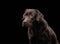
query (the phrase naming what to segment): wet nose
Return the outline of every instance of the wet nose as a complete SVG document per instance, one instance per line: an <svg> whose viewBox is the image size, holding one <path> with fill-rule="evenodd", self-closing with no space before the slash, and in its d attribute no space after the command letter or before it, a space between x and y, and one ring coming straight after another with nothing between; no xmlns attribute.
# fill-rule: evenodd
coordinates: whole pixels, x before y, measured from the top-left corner
<svg viewBox="0 0 60 44"><path fill-rule="evenodd" d="M27 22L23 22L22 26L28 26L28 23Z"/></svg>
<svg viewBox="0 0 60 44"><path fill-rule="evenodd" d="M27 22L22 22L26 25L27 25Z"/></svg>

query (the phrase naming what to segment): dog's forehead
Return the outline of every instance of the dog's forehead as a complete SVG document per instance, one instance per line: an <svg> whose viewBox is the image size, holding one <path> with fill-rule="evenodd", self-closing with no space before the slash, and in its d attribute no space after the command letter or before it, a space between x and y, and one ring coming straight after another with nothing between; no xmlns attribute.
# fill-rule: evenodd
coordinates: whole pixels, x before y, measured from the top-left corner
<svg viewBox="0 0 60 44"><path fill-rule="evenodd" d="M35 12L35 9L27 9L24 11L29 13L30 12Z"/></svg>
<svg viewBox="0 0 60 44"><path fill-rule="evenodd" d="M24 16L27 14L34 15L35 17L36 13L36 10L34 9L25 9L25 11L23 15Z"/></svg>

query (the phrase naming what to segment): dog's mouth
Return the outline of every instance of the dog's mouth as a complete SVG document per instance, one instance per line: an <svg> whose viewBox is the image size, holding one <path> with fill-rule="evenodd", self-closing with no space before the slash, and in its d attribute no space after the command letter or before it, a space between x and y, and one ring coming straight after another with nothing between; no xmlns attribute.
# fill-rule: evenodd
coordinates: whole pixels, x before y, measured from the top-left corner
<svg viewBox="0 0 60 44"><path fill-rule="evenodd" d="M31 25L31 23L26 22L21 24L23 25L21 26L26 27L30 27Z"/></svg>

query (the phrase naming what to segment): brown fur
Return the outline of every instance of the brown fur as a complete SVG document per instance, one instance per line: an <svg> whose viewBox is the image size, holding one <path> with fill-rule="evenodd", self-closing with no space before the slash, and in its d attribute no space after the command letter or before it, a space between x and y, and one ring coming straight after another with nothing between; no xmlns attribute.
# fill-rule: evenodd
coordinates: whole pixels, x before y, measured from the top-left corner
<svg viewBox="0 0 60 44"><path fill-rule="evenodd" d="M57 38L56 34L55 33L48 24L46 20L45 20L43 15L39 10L35 9L26 9L24 14L23 15L23 19L22 26L26 26L28 29L28 33L29 43L32 44L59 44Z"/></svg>

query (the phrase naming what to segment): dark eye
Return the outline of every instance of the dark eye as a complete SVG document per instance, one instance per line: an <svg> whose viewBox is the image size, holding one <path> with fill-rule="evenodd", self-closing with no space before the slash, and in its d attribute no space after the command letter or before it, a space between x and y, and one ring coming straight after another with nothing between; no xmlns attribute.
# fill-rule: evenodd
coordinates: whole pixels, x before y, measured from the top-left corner
<svg viewBox="0 0 60 44"><path fill-rule="evenodd" d="M27 16L28 14L29 13L24 14Z"/></svg>
<svg viewBox="0 0 60 44"><path fill-rule="evenodd" d="M33 17L32 13L31 16Z"/></svg>
<svg viewBox="0 0 60 44"><path fill-rule="evenodd" d="M27 15L29 14L24 14Z"/></svg>

